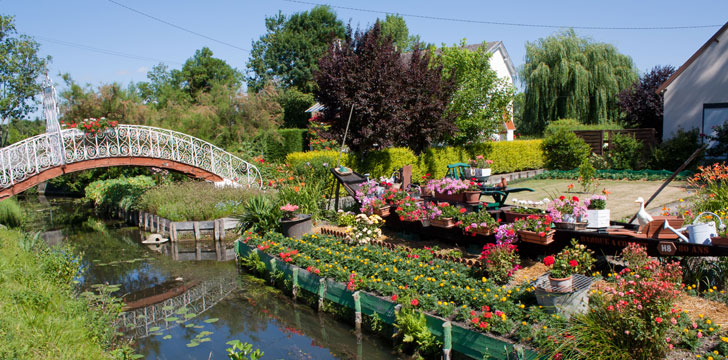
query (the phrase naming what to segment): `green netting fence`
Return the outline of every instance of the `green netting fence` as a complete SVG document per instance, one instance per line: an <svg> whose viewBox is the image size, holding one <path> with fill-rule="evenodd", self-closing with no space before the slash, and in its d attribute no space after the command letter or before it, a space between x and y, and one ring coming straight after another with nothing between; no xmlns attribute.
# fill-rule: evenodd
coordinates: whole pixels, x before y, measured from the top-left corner
<svg viewBox="0 0 728 360"><path fill-rule="evenodd" d="M595 178L599 179L614 180L664 180L670 177L673 172L666 170L617 170L608 169L604 170L596 170ZM579 169L574 169L570 170L549 170L528 179L569 179L576 180L580 177L579 173ZM677 174L675 180L686 180L695 174L691 171L685 170Z"/></svg>
<svg viewBox="0 0 728 360"><path fill-rule="evenodd" d="M240 257L248 257L251 252L256 252L265 265L268 272L280 271L297 287L334 303L353 309L358 309L364 314L371 316L375 314L384 322L391 325L395 323L397 304L376 295L362 291L358 291L359 297L358 307L353 291L348 290L345 284L327 278L323 279L316 275L294 265L288 264L263 252L248 246L240 241L235 241L235 247L236 255ZM451 349L472 358L481 359L486 355L495 358L509 358L514 355L516 345L483 333L477 332L452 324L448 320L425 313L428 330L444 344L444 349ZM538 354L529 349L522 348L524 359L539 359Z"/></svg>

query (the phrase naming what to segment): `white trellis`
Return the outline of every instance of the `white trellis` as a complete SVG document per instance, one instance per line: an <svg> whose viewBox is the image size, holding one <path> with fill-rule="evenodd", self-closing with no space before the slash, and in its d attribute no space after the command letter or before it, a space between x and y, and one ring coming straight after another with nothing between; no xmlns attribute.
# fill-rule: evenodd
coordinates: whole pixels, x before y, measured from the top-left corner
<svg viewBox="0 0 728 360"><path fill-rule="evenodd" d="M259 170L253 165L210 143L186 134L170 130L140 125L120 125L95 134L87 134L77 129L64 129L41 134L0 149L0 163L2 167L0 175L0 189L5 189L53 167L97 159L131 157L143 157L173 161L199 168L216 175L232 185L251 187L262 187L262 179Z"/></svg>

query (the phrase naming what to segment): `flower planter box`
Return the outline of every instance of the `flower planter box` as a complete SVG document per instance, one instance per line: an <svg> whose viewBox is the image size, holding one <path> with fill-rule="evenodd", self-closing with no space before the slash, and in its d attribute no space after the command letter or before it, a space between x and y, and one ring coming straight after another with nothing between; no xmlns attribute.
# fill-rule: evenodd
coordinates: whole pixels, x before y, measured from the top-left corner
<svg viewBox="0 0 728 360"><path fill-rule="evenodd" d="M464 197L464 202L470 204L475 204L479 203L481 194L480 191L465 191L463 195Z"/></svg>
<svg viewBox="0 0 728 360"><path fill-rule="evenodd" d="M539 236L539 234L532 231L520 230L517 232L521 241L543 245L551 244L554 240L555 230L552 230L545 234L545 236Z"/></svg>
<svg viewBox="0 0 728 360"><path fill-rule="evenodd" d="M463 203L464 201L464 194L462 193L450 194L445 193L435 192L435 199L439 201L452 202L456 202Z"/></svg>
<svg viewBox="0 0 728 360"><path fill-rule="evenodd" d="M431 227L432 226L444 228L451 228L455 226L455 222L454 222L453 218L447 218L443 219L434 219L430 220Z"/></svg>
<svg viewBox="0 0 728 360"><path fill-rule="evenodd" d="M373 214L377 215L381 217L385 217L390 215L391 207L389 206L385 206L383 207L377 208L373 210Z"/></svg>
<svg viewBox="0 0 728 360"><path fill-rule="evenodd" d="M720 237L712 237L711 240L711 244L715 246L728 246L728 237L722 237L718 236Z"/></svg>
<svg viewBox="0 0 728 360"><path fill-rule="evenodd" d="M610 209L603 209L601 210L587 210L587 222L588 220L587 228L605 228L609 226L610 222Z"/></svg>
<svg viewBox="0 0 728 360"><path fill-rule="evenodd" d="M501 216L502 222L507 223L512 223L516 221L517 219L521 218L525 218L529 216L531 214L526 214L514 212L504 210L501 212Z"/></svg>
<svg viewBox="0 0 728 360"><path fill-rule="evenodd" d="M587 228L587 222L554 222L555 226L557 229L570 230L583 230Z"/></svg>
<svg viewBox="0 0 728 360"><path fill-rule="evenodd" d="M492 229L488 228L478 228L478 229L471 231L473 232L480 235L485 236L491 236L489 235L493 234Z"/></svg>

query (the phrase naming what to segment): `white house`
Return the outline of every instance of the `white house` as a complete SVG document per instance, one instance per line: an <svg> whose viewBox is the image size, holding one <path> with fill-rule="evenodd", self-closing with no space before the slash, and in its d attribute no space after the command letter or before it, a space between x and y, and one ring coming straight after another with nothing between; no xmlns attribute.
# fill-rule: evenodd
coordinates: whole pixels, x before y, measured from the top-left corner
<svg viewBox="0 0 728 360"><path fill-rule="evenodd" d="M672 138L679 129L688 130L698 128L703 134L711 134L713 126L722 124L728 121L728 23L726 23L669 78L656 91L664 94L663 134L661 139L666 140Z"/></svg>
<svg viewBox="0 0 728 360"><path fill-rule="evenodd" d="M509 85L514 85L514 81L516 74L516 69L501 40L492 42L486 42L485 44L487 52L492 54L490 61L490 67L495 71L499 78L505 79ZM464 47L475 52L482 44L473 44L467 45Z"/></svg>

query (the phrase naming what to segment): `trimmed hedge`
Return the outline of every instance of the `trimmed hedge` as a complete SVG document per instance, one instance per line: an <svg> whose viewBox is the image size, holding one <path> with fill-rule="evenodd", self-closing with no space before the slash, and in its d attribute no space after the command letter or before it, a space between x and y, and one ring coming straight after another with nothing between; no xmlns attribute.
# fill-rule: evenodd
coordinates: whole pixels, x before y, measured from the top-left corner
<svg viewBox="0 0 728 360"><path fill-rule="evenodd" d="M494 161L492 166L493 174L543 168L543 157L541 149L541 139L537 140L519 140L507 142L491 142L461 147L437 147L429 148L417 157L409 148L391 148L367 153L365 158L352 154L342 154L342 163L346 166L354 168L359 173L369 173L374 178L391 175L393 171L405 165L413 164L413 179L418 180L428 172L433 178L443 178L447 171L447 165L460 162L466 162L478 155L482 155ZM315 159L324 158L331 166L335 165L338 155L338 151L315 151L292 153L286 157L286 162L292 166L302 163L311 162Z"/></svg>
<svg viewBox="0 0 728 360"><path fill-rule="evenodd" d="M672 175L672 171L662 170L596 170L595 179L618 180L644 180L651 181L664 180L668 178ZM552 170L546 171L531 178L528 180L537 179L569 179L576 180L580 177L579 173L579 169L573 169L571 170ZM687 180L693 176L694 171L685 170L677 174L675 181L683 181Z"/></svg>
<svg viewBox="0 0 728 360"><path fill-rule="evenodd" d="M266 157L275 161L281 161L285 159L288 154L295 152L300 152L304 150L305 143L306 129L280 129L277 131L280 136L280 141L271 137L267 138L265 144L265 148Z"/></svg>

